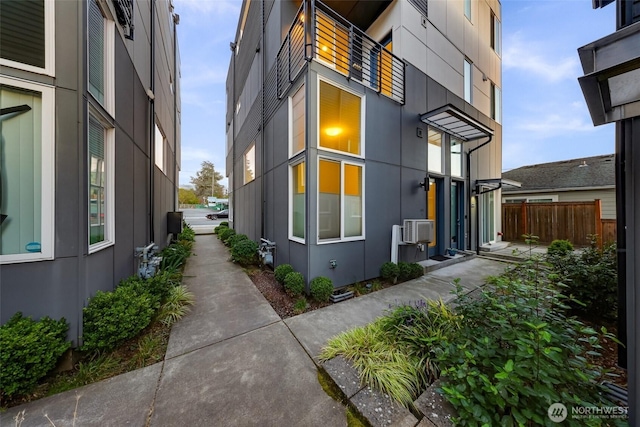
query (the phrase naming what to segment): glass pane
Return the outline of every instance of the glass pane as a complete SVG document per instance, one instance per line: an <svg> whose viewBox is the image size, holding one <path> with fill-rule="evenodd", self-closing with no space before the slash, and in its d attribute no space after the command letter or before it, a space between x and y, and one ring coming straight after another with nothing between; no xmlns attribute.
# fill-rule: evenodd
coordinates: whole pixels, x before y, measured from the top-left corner
<svg viewBox="0 0 640 427"><path fill-rule="evenodd" d="M450 223L451 243L451 248L458 248L458 232L460 224L459 211L458 201L459 201L458 189L458 185L456 182L452 182L451 186L450 203L450 213L451 219Z"/></svg>
<svg viewBox="0 0 640 427"><path fill-rule="evenodd" d="M247 184L255 179L255 146L253 143L244 156L244 184Z"/></svg>
<svg viewBox="0 0 640 427"><path fill-rule="evenodd" d="M464 98L466 102L471 103L472 97L471 92L472 94L472 72L471 63L465 60L464 63Z"/></svg>
<svg viewBox="0 0 640 427"><path fill-rule="evenodd" d="M336 239L340 238L340 184L341 180L340 163L326 160L319 160L319 167L318 228L318 235L319 239Z"/></svg>
<svg viewBox="0 0 640 427"><path fill-rule="evenodd" d="M361 111L361 98L320 80L320 98L319 102L320 116L319 128L320 138L319 145L322 147L358 155L360 154L360 133Z"/></svg>
<svg viewBox="0 0 640 427"><path fill-rule="evenodd" d="M451 170L451 176L462 177L462 164L462 146L461 141L451 138L450 154Z"/></svg>
<svg viewBox="0 0 640 427"><path fill-rule="evenodd" d="M330 63L334 63L334 25L332 20L322 12L318 11L317 13L316 44L317 45L316 49L318 58Z"/></svg>
<svg viewBox="0 0 640 427"><path fill-rule="evenodd" d="M471 20L471 0L464 0L464 12L466 17L470 20Z"/></svg>
<svg viewBox="0 0 640 427"><path fill-rule="evenodd" d="M104 129L100 123L92 117L90 117L89 124L89 180L90 184L89 191L89 214L90 232L89 241L91 245L105 240L105 188L106 184L105 167L105 146Z"/></svg>
<svg viewBox="0 0 640 427"><path fill-rule="evenodd" d="M95 0L90 0L89 5L89 91L100 103L104 103L104 18Z"/></svg>
<svg viewBox="0 0 640 427"><path fill-rule="evenodd" d="M362 209L362 167L353 165L345 164L344 169L344 217L345 237L353 237L362 235Z"/></svg>
<svg viewBox="0 0 640 427"><path fill-rule="evenodd" d="M162 171L164 171L164 136L156 123L155 128L155 165Z"/></svg>
<svg viewBox="0 0 640 427"><path fill-rule="evenodd" d="M442 133L435 130L429 127L428 134L428 170L433 172L442 173L442 141L444 136Z"/></svg>
<svg viewBox="0 0 640 427"><path fill-rule="evenodd" d="M305 90L303 85L292 98L292 144L291 151L293 155L305 149Z"/></svg>
<svg viewBox="0 0 640 427"><path fill-rule="evenodd" d="M437 191L436 184L434 180L429 180L429 187L427 193L427 219L434 220L434 227L437 227ZM429 243L429 247L435 247L437 244L436 239L436 235L434 235L434 240Z"/></svg>
<svg viewBox="0 0 640 427"><path fill-rule="evenodd" d="M0 108L6 109L1 118L0 161L0 222L1 226L0 255L18 254L36 252L41 252L42 194L42 95L5 86L0 89Z"/></svg>
<svg viewBox="0 0 640 427"><path fill-rule="evenodd" d="M305 162L292 166L292 232L293 236L305 239Z"/></svg>
<svg viewBox="0 0 640 427"><path fill-rule="evenodd" d="M45 21L44 0L23 0L21 1L2 1L0 15L0 52L2 58L42 68L45 68Z"/></svg>
<svg viewBox="0 0 640 427"><path fill-rule="evenodd" d="M493 241L495 232L494 217L495 213L494 212L495 207L494 198L494 191L483 194L483 243L487 243Z"/></svg>

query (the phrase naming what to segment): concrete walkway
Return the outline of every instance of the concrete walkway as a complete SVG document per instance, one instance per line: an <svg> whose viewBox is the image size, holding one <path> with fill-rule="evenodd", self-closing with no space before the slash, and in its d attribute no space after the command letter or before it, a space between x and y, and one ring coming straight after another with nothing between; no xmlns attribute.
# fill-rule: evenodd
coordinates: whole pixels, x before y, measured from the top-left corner
<svg viewBox="0 0 640 427"><path fill-rule="evenodd" d="M196 296L196 304L191 313L172 328L165 361L157 364L100 382L13 408L0 415L0 426L15 426L14 417L24 410L23 426L213 426L346 426L345 408L325 394L318 382L314 359L327 339L342 331L366 324L383 314L390 306L422 299L451 299L452 280L459 277L463 286L470 290L482 284L482 277L501 273L506 264L492 260L477 258L432 272L422 278L282 321L241 268L228 261L228 251L214 235L199 235L185 270L184 282Z"/></svg>

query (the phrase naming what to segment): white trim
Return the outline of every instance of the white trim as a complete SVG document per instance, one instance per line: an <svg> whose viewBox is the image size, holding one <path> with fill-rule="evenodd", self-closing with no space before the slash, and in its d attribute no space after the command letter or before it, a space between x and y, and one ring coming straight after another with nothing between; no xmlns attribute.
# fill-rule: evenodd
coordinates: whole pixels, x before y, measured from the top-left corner
<svg viewBox="0 0 640 427"><path fill-rule="evenodd" d="M55 1L49 0L44 0L44 25L45 63L45 67L43 68L23 63L2 58L0 58L0 65L18 69L39 74L44 74L55 78Z"/></svg>
<svg viewBox="0 0 640 427"><path fill-rule="evenodd" d="M542 194L538 197L531 197L523 196L519 197L516 195L511 196L511 192L508 196L503 193L502 202L504 204L510 204L517 203L523 199L528 203L531 203L531 200L547 199L551 199L550 202L558 202L558 195L548 195ZM540 202L545 204L547 202ZM535 203L539 203L539 202L532 202Z"/></svg>
<svg viewBox="0 0 640 427"><path fill-rule="evenodd" d="M41 235L40 240L41 252L20 254L0 255L0 264L7 264L48 260L53 260L55 253L54 247L55 237L55 136L55 88L51 86L33 83L19 79L15 79L5 76L0 76L0 84L41 93L42 116L41 151L42 164L41 179Z"/></svg>
<svg viewBox="0 0 640 427"><path fill-rule="evenodd" d="M106 180L105 185L105 203L106 207L104 228L104 240L94 244L90 244L91 227L89 205L87 204L88 211L85 219L87 222L87 237L88 253L91 254L102 250L115 244L115 128L105 120L99 112L89 105L87 120L87 131L86 136L87 148L89 144L89 114L103 126L104 131ZM87 180L86 194L88 194L90 182ZM90 167L88 162L87 169L87 178L89 181L89 169ZM88 147L87 149L87 162L90 161Z"/></svg>
<svg viewBox="0 0 640 427"><path fill-rule="evenodd" d="M304 156L296 161L289 164L288 171L288 239L306 245L307 223L306 201L305 204L305 238L301 238L293 235L293 190L292 186L293 182L293 168L301 164L304 164L305 170L305 178L306 180L306 171L307 165ZM305 180L305 199L306 199L308 191L308 185Z"/></svg>
<svg viewBox="0 0 640 427"><path fill-rule="evenodd" d="M348 87L344 86L318 74L317 78L316 105L316 148L323 151L344 155L364 160L365 158L365 126L366 95L359 93ZM361 118L360 125L360 154L355 154L344 151L332 149L320 146L320 82L324 82L339 89L349 93L360 98L360 114Z"/></svg>
<svg viewBox="0 0 640 427"><path fill-rule="evenodd" d="M366 239L366 216L365 209L366 205L365 200L365 163L361 162L357 162L318 155L316 159L317 170L316 181L316 242L317 245L348 242L351 241L360 241ZM320 221L319 217L320 213L319 206L320 203L319 199L320 193L319 189L320 183L320 169L319 164L321 160L335 162L340 164L340 238L320 239L318 231ZM345 178L344 165L353 165L361 168L362 176L361 175L362 184L361 209L362 215L361 219L362 225L362 234L359 236L353 236L345 237L344 232L344 196L345 198L344 189Z"/></svg>

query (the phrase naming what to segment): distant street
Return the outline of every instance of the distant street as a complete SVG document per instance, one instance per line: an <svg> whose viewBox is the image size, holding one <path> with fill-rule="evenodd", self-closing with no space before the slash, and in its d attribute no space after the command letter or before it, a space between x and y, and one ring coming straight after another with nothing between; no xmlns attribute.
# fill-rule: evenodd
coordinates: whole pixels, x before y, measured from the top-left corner
<svg viewBox="0 0 640 427"><path fill-rule="evenodd" d="M183 218L187 224L189 224L194 230L198 232L209 231L213 231L213 228L218 225L223 221L227 221L227 219L210 220L206 218L207 214L214 212L214 209L204 208L198 209L182 209L183 214Z"/></svg>

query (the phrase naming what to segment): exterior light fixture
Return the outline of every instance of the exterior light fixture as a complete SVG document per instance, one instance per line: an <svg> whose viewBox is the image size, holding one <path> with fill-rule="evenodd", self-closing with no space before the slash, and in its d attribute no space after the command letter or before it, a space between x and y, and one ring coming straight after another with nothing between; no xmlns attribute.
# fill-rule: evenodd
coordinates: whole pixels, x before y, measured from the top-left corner
<svg viewBox="0 0 640 427"><path fill-rule="evenodd" d="M326 135L333 137L338 135L342 133L343 131L343 129L339 127L329 127L331 128L326 128L325 131Z"/></svg>
<svg viewBox="0 0 640 427"><path fill-rule="evenodd" d="M580 48L578 52L585 75L578 79L593 122L594 126L640 116L640 21Z"/></svg>

